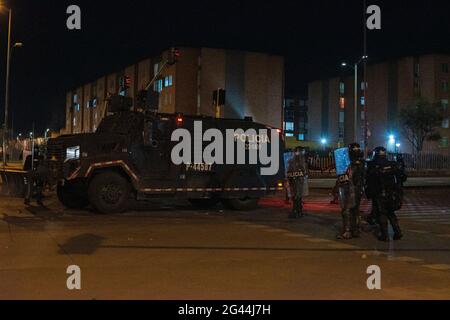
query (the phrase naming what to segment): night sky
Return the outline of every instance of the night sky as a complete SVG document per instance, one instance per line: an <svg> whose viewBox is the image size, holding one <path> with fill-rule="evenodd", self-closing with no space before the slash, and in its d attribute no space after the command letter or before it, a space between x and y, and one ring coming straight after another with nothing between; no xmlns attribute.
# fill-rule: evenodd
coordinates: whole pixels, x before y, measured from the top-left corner
<svg viewBox="0 0 450 320"><path fill-rule="evenodd" d="M305 94L307 81L338 73L338 66L342 60L351 62L362 55L362 0L266 1L192 1L142 0L114 1L92 0L88 1L72 0L11 0L6 3L13 8L13 27L12 42L23 41L24 47L13 50L11 69L11 112L14 117L14 132L29 130L34 122L39 133L47 127L63 126L66 91L149 56L154 55L171 46L200 46L268 52L286 56L286 95ZM450 53L450 1L367 0L368 4L378 4L382 11L382 31L368 31L368 54L372 62L404 55L434 52ZM1 11L0 16L0 102L1 118L3 124L7 23L7 12ZM71 4L80 5L82 13L82 31L69 31L66 27L66 7Z"/></svg>

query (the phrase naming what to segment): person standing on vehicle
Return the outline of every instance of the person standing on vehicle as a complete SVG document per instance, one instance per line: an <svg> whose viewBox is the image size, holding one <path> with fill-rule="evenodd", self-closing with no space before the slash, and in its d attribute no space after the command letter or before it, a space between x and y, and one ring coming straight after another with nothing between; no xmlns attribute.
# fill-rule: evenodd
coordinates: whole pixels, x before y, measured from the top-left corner
<svg viewBox="0 0 450 320"><path fill-rule="evenodd" d="M339 202L341 207L341 211L343 222L342 232L336 237L339 239L348 239L360 237L360 205L364 184L364 154L358 143L353 143L348 146L348 155L350 160L350 164L344 174L338 177Z"/></svg>
<svg viewBox="0 0 450 320"><path fill-rule="evenodd" d="M288 165L287 176L289 183L291 194L293 201L293 207L292 211L289 216L289 218L298 218L303 216L303 197L308 195L309 191L308 186L308 169L305 157L305 150L300 147L296 147L293 154L292 158L289 160Z"/></svg>
<svg viewBox="0 0 450 320"><path fill-rule="evenodd" d="M402 187L407 178L403 168L397 162L388 160L385 147L376 147L374 151L372 164L368 168L366 182L366 193L368 198L372 199L374 211L380 230L378 236L379 241L388 241L388 222L390 222L394 232L393 240L399 240L403 237L395 211L400 209L402 204L402 196L403 192Z"/></svg>

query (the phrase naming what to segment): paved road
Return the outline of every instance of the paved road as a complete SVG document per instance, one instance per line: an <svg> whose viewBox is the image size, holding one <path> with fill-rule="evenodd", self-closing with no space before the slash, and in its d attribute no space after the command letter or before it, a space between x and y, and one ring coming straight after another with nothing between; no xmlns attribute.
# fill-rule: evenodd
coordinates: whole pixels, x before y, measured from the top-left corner
<svg viewBox="0 0 450 320"><path fill-rule="evenodd" d="M409 177L404 186L408 188L425 187L450 187L450 177ZM314 178L309 180L312 188L321 188L328 189L333 187L335 183L336 179L334 178Z"/></svg>
<svg viewBox="0 0 450 320"><path fill-rule="evenodd" d="M111 215L97 215L87 211L67 210L61 207L53 197L47 199L48 209L33 207L25 209L19 199L0 198L0 298L57 299L266 299L435 299L450 298L450 227L448 223L449 189L433 190L408 189L406 206L400 214L405 237L402 241L379 243L366 225L362 238L343 242L334 239L340 225L338 206L329 204L326 191L315 190L306 203L307 214L303 219L293 221L286 218L289 210L280 197L261 200L261 208L250 213L225 211L219 208L212 210L195 210L183 202L175 203L171 202L147 203L125 214ZM74 264L80 266L82 288L77 292L66 289L66 267ZM381 269L382 290L368 290L366 268L371 265L378 265ZM367 204L362 210L370 209Z"/></svg>

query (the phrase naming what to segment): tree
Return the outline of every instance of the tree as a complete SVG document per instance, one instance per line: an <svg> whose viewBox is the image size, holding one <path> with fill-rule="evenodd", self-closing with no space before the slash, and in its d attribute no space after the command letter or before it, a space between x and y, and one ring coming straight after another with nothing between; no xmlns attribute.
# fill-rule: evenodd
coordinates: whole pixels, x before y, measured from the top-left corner
<svg viewBox="0 0 450 320"><path fill-rule="evenodd" d="M418 153L422 150L424 141L426 140L431 141L435 141L441 138L437 129L441 124L443 119L442 112L442 107L441 103L431 103L427 100L423 98L419 98L413 105L408 106L400 111L400 120L402 124L404 135L411 144L414 152Z"/></svg>

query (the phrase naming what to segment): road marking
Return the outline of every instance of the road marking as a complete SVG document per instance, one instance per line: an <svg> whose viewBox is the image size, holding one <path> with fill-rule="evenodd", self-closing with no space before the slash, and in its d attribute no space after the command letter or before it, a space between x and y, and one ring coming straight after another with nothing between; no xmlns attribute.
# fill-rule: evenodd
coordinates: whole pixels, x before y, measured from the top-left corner
<svg viewBox="0 0 450 320"><path fill-rule="evenodd" d="M425 267L435 270L450 270L450 265L446 264L431 264L427 265L423 265L423 267Z"/></svg>
<svg viewBox="0 0 450 320"><path fill-rule="evenodd" d="M421 259L412 257L404 256L395 257L397 256L388 256L388 260L391 261L411 262L419 262L424 261Z"/></svg>
<svg viewBox="0 0 450 320"><path fill-rule="evenodd" d="M311 236L299 233L287 233L282 235L285 235L283 236L298 238L308 238Z"/></svg>
<svg viewBox="0 0 450 320"><path fill-rule="evenodd" d="M249 223L250 222L242 221L234 221L233 224L242 225L248 225Z"/></svg>
<svg viewBox="0 0 450 320"><path fill-rule="evenodd" d="M261 225L249 224L250 225L246 225L251 228L262 229L270 228L270 227L265 225Z"/></svg>
<svg viewBox="0 0 450 320"><path fill-rule="evenodd" d="M329 247L339 249L354 249L359 247L353 245L341 243L331 243L333 244L328 244Z"/></svg>
<svg viewBox="0 0 450 320"><path fill-rule="evenodd" d="M305 238L306 241L317 243L322 243L331 242L330 240L318 238Z"/></svg>
<svg viewBox="0 0 450 320"><path fill-rule="evenodd" d="M406 231L411 232L422 234L430 233L428 231L418 230L413 230L409 229Z"/></svg>
<svg viewBox="0 0 450 320"><path fill-rule="evenodd" d="M275 228L270 228L266 229L262 229L267 232L272 232L277 233L275 232L284 233L290 232L288 230Z"/></svg>

